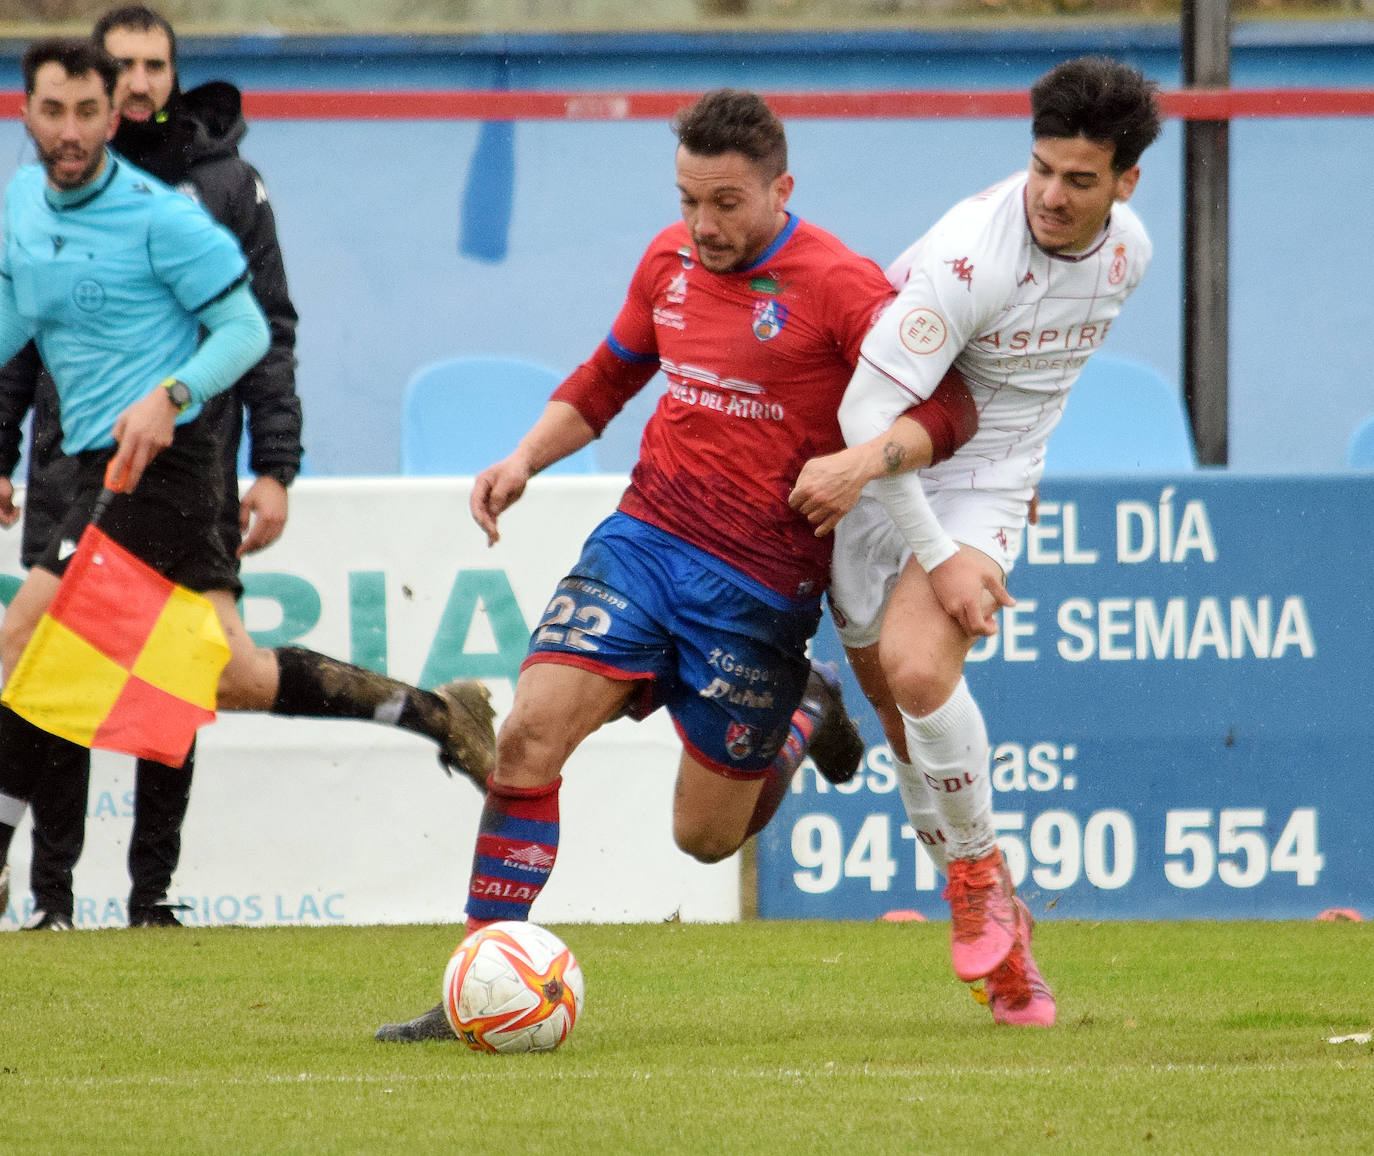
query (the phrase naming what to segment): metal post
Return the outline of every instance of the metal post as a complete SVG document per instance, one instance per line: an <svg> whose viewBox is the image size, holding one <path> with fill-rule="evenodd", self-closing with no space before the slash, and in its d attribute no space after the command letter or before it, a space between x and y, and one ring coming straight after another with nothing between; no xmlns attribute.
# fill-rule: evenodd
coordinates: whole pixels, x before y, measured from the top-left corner
<svg viewBox="0 0 1374 1156"><path fill-rule="evenodd" d="M1199 463L1207 466L1228 464L1228 411L1229 155L1229 121L1190 121L1185 122L1184 187L1183 382ZM1230 0L1182 0L1183 81L1186 86L1227 87L1230 82Z"/></svg>

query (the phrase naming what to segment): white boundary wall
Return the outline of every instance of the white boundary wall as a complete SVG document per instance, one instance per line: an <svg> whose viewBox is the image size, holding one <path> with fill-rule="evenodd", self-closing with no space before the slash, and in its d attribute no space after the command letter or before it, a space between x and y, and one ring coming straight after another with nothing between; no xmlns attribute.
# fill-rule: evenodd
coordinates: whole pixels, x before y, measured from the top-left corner
<svg viewBox="0 0 1374 1156"><path fill-rule="evenodd" d="M429 742L369 723L279 719L260 715L224 715L204 731L172 899L193 905L186 922L307 925L460 921L481 796L466 780L445 779ZM388 673L412 681L455 661L495 662L495 632L485 605L478 604L458 657L433 643L456 582L468 571L484 571L497 588L508 582L528 633L589 530L613 508L626 481L620 477L534 479L522 501L503 518L501 543L490 550L466 511L471 479L302 479L291 490L291 517L283 540L245 564L247 624L270 643L281 637L285 605L252 592L285 589L295 609L318 594L318 623L295 641L341 658L383 647ZM616 722L592 737L569 763L561 796L563 827L558 866L533 915L542 921L733 920L740 915L739 860L704 867L677 851L671 840L670 809L679 745L670 722L660 713L644 723ZM77 924L84 928L124 924L133 775L130 758L96 752L89 803L86 850L76 872ZM32 902L26 890L30 841L27 819L10 854L15 888L0 928L15 928ZM0 536L0 572L19 576L17 527ZM501 720L510 705L514 685L505 677L487 677ZM504 662L510 665L511 608L507 599Z"/></svg>

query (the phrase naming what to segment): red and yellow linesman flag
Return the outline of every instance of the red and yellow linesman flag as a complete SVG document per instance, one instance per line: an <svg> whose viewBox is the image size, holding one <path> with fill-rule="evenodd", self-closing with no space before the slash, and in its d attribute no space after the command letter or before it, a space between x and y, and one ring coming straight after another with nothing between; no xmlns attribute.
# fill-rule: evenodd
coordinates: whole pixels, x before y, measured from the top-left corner
<svg viewBox="0 0 1374 1156"><path fill-rule="evenodd" d="M87 526L58 588L0 697L0 701L38 727L86 747L114 750L180 767L184 762L199 727L214 720L217 683L231 651L210 600L169 580L109 538L93 524Z"/></svg>

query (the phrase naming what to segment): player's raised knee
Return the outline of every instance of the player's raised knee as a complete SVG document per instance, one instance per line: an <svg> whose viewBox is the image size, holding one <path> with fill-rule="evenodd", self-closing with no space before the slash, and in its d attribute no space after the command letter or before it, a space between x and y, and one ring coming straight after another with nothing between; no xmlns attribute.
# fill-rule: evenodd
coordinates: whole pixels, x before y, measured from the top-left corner
<svg viewBox="0 0 1374 1156"><path fill-rule="evenodd" d="M680 850L702 863L711 864L723 861L738 850L743 839L734 838L727 833L707 828L688 828L680 824L674 824L674 839Z"/></svg>

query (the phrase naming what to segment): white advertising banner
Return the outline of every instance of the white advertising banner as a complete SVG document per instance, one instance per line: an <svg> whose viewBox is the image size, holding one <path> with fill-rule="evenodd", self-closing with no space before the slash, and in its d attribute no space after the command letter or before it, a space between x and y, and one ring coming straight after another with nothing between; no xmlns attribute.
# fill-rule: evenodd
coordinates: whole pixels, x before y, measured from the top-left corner
<svg viewBox="0 0 1374 1156"><path fill-rule="evenodd" d="M429 687L454 677L481 677L491 689L499 721L507 712L529 635L556 583L574 563L584 536L615 506L626 480L608 476L537 479L501 522L501 542L490 548L466 511L471 479L302 479L292 487L290 520L282 540L244 565L244 620L262 646L298 644ZM169 896L189 924L306 925L460 921L482 796L466 778L446 779L428 740L368 722L285 719L255 714L224 714L202 733L181 859ZM617 721L591 737L569 761L561 794L562 833L557 868L532 914L543 922L719 921L739 918L739 859L706 867L676 850L671 838L671 806L679 743L663 712L644 722ZM132 759L95 752L84 851L75 875L77 927L94 928L124 925L133 784ZM26 819L10 854L15 886L0 928L14 929L33 907L26 888L31 839ZM18 527L0 535L0 582L7 600L20 576Z"/></svg>

